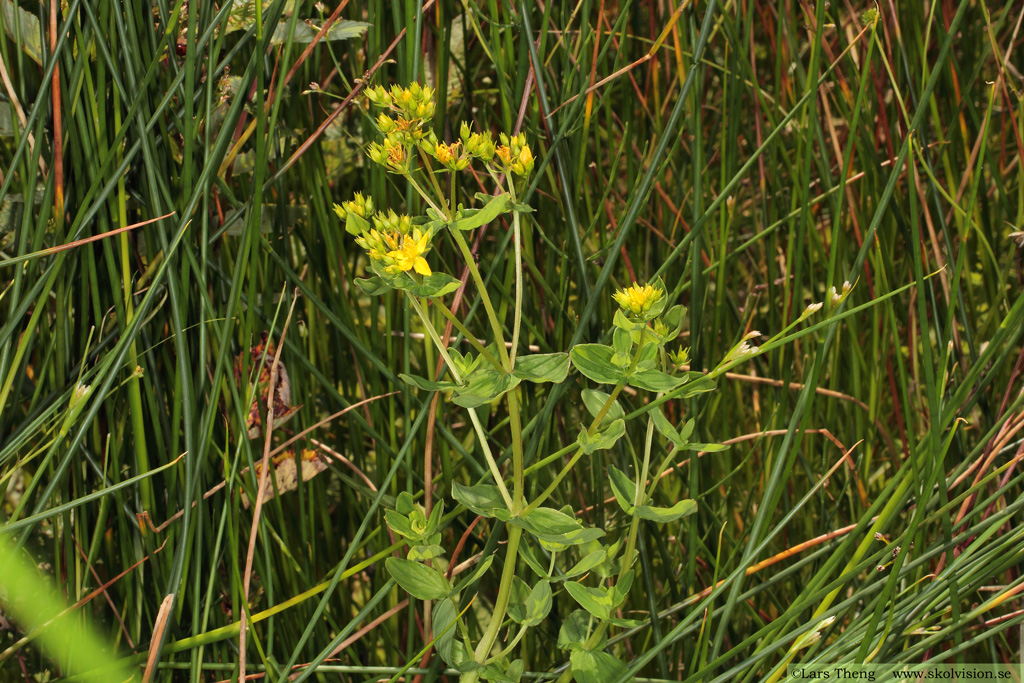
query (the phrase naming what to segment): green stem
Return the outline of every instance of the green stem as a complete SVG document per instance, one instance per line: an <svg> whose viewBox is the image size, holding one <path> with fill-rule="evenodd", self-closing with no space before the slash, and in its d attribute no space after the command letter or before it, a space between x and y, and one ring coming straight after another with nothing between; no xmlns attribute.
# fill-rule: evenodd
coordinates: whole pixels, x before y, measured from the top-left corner
<svg viewBox="0 0 1024 683"><path fill-rule="evenodd" d="M454 215L456 208L456 180L457 176L455 172L450 174L449 195L449 205L452 216Z"/></svg>
<svg viewBox="0 0 1024 683"><path fill-rule="evenodd" d="M578 446L572 445L566 446L536 462L524 470L524 474L528 475L543 468L549 464L563 457L571 452Z"/></svg>
<svg viewBox="0 0 1024 683"><path fill-rule="evenodd" d="M518 556L518 550L522 532L522 527L507 524L509 538L503 570L498 592L490 622L474 654L474 659L477 663L484 664L496 641L507 610ZM524 501L523 444L518 399L515 388L506 394L510 413L510 426L512 437L514 478L513 483L513 492L514 502L511 508L514 515L520 516ZM463 678L463 683L476 683L478 672L471 672Z"/></svg>
<svg viewBox="0 0 1024 683"><path fill-rule="evenodd" d="M471 408L468 412L475 431L480 442L485 459L501 495L509 510L514 512L516 507L505 485L500 471L490 449L486 433L477 415L476 410ZM416 297L407 292L408 297L432 340L447 365L454 379L461 383L462 379L456 367L451 360L443 343Z"/></svg>
<svg viewBox="0 0 1024 683"><path fill-rule="evenodd" d="M413 178L410 172L407 171L402 174L429 206L442 215L448 216L448 213L440 207L432 200L430 196Z"/></svg>
<svg viewBox="0 0 1024 683"><path fill-rule="evenodd" d="M490 323L502 366L511 372L508 354L505 348L502 327L498 320L494 307L486 291L485 283L476 264L475 259L465 239L459 230L454 229L449 226L449 231L460 251L474 281L479 293Z"/></svg>
<svg viewBox="0 0 1024 683"><path fill-rule="evenodd" d="M440 312L467 341L472 347L478 351L485 360L493 365L496 369L500 370L504 369L500 362L492 356L488 350L469 331L465 326L440 299L436 299L435 304Z"/></svg>
<svg viewBox="0 0 1024 683"><path fill-rule="evenodd" d="M524 509L524 458L521 419L517 393L513 390L506 394L509 410L513 457L513 493L510 497L488 446L486 436L473 408L469 412L493 476L511 513L518 516ZM501 368L507 373L512 373L521 314L521 257L518 236L516 242L517 292L515 307L515 326L511 359L505 347L503 331L472 252L460 231L452 228L449 222L449 231L459 249L473 280L485 309L497 348ZM507 610L518 557L518 550L522 528L508 524L509 540L500 584L491 619L474 654L475 661L483 665L497 640ZM413 298L414 305L439 350L443 348L436 331L427 319L419 303ZM480 344L447 309L445 315L474 346ZM438 196L443 196L428 160L424 159L425 167ZM407 178L413 186L435 210L439 209L407 173ZM470 672L464 679L464 683L474 683L478 677L477 672ZM442 352L457 381L461 381L446 352ZM444 214L451 220L454 202ZM493 358L481 347L480 350L492 363Z"/></svg>
<svg viewBox="0 0 1024 683"><path fill-rule="evenodd" d="M452 361L445 346L436 331L432 323L427 316L417 297L407 292L408 297L427 331L428 335L434 343L443 359L448 366L451 373L456 382L462 383L462 379L456 366Z"/></svg>
<svg viewBox="0 0 1024 683"><path fill-rule="evenodd" d="M430 161L430 158L421 148L417 147L420 157L423 161L425 169L437 196L438 200L443 203L445 200L445 196L437 180ZM447 210L441 212L449 219L453 218L455 208L454 201L448 205ZM429 200L424 194L424 197L429 203ZM424 193L420 190L422 196Z"/></svg>
<svg viewBox="0 0 1024 683"><path fill-rule="evenodd" d="M651 487L647 493L647 498L653 498L654 491L657 485L669 464L678 452L678 449L673 445L669 450L667 454L660 464L653 476L651 482Z"/></svg>
<svg viewBox="0 0 1024 683"><path fill-rule="evenodd" d="M475 661L483 665L492 650L504 620L517 564L519 542L522 534L522 528L509 524L509 541L501 581L490 622L474 654ZM460 231L453 229L449 226L449 230L460 251L478 290L492 329L501 364L507 374L512 372L515 349L515 341L512 349L513 355L511 359L504 345L503 328L499 321L472 253ZM521 419L517 392L513 389L506 394L509 410L513 463L513 502L509 509L517 516L524 513L524 458ZM514 314L517 321L521 315L521 298L517 297ZM478 676L476 672L470 672L464 679L464 683L474 683Z"/></svg>
<svg viewBox="0 0 1024 683"><path fill-rule="evenodd" d="M502 651L501 656L508 656L523 637L529 630L529 626L522 626L519 631L506 648Z"/></svg>
<svg viewBox="0 0 1024 683"><path fill-rule="evenodd" d="M437 176L434 172L434 165L430 163L430 156L418 146L416 151L420 153L420 157L423 161L423 167L426 172L431 184L437 196L437 201L444 204L444 193L439 182L437 182ZM450 219L455 215L455 202L446 206L446 210L441 212Z"/></svg>
<svg viewBox="0 0 1024 683"><path fill-rule="evenodd" d="M650 461L650 457L653 440L654 426L653 418L649 418L643 460L639 478L637 482L634 504L636 506L643 505L647 497L646 482Z"/></svg>
<svg viewBox="0 0 1024 683"><path fill-rule="evenodd" d="M522 296L522 254L520 217L518 211L513 208L514 255L515 259L515 304L510 359L510 367L514 367L515 358L517 353L521 326ZM509 178L508 190L512 203L516 202L514 183Z"/></svg>
<svg viewBox="0 0 1024 683"><path fill-rule="evenodd" d="M536 508L552 494L562 480L568 474L585 452L581 445L566 464L559 472L545 490L526 507L523 514L527 514ZM593 435L613 403L625 385L621 380L615 387L596 417L588 428L588 434Z"/></svg>
<svg viewBox="0 0 1024 683"><path fill-rule="evenodd" d="M637 484L634 505L641 505L646 499L645 485L653 438L654 427L653 418L649 418L644 453L643 464ZM635 549L640 519L638 515L633 515L628 534L625 550L621 560L620 569L617 581L621 581L623 575L629 571ZM601 621L586 641L584 649L589 650L593 649L601 642L608 627L608 622ZM559 678L556 683L568 683L572 678L572 670L570 666ZM656 483L652 481L652 490ZM612 607L618 608L618 604Z"/></svg>
<svg viewBox="0 0 1024 683"><path fill-rule="evenodd" d="M504 620L510 597L517 562L519 545L522 534L522 527L507 525L509 536L505 560L498 592L490 622L483 636L474 653L474 660L482 665L486 661L497 638ZM478 677L478 672L474 671L468 674L462 679L462 683L475 683Z"/></svg>
<svg viewBox="0 0 1024 683"><path fill-rule="evenodd" d="M552 494L555 489L578 461L584 453L583 448L579 447L576 452L557 475L545 491L525 508L524 514L528 513L537 507ZM622 379L616 385L587 430L588 435L594 435L599 426L613 403L626 384L626 380ZM646 330L641 330L640 339L637 345L636 352L629 366L625 372L625 377L629 376L633 371L638 363L646 334Z"/></svg>
<svg viewBox="0 0 1024 683"><path fill-rule="evenodd" d="M506 395L509 408L510 420L510 429L512 438L513 466L514 477L513 486L514 507L512 511L514 515L518 515L523 508L524 498L524 457L521 419L517 391L514 387Z"/></svg>
<svg viewBox="0 0 1024 683"><path fill-rule="evenodd" d="M522 534L522 528L508 524L509 540L502 576L490 623L474 654L475 661L481 664L485 663L497 639L508 606L518 555L519 542ZM513 504L511 508L513 515L520 516L524 502L524 455L520 412L517 391L513 389L506 394L509 409L513 462ZM503 342L499 336L499 347L506 367L511 373L511 361L505 353ZM472 672L464 679L464 683L474 683L476 672ZM485 294L482 297L485 302L489 301ZM501 334L496 330L495 335Z"/></svg>

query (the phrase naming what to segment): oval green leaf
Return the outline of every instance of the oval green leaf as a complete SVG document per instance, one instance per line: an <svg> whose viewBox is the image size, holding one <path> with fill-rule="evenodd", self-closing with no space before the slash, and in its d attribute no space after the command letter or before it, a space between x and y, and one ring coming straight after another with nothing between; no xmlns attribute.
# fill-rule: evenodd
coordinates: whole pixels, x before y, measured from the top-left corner
<svg viewBox="0 0 1024 683"><path fill-rule="evenodd" d="M697 505L695 501L687 499L680 501L676 504L668 508L649 506L637 506L634 511L635 515L641 518L659 523L664 523L674 521L682 517L687 516L696 511Z"/></svg>
<svg viewBox="0 0 1024 683"><path fill-rule="evenodd" d="M613 361L615 354L614 349L608 346L597 344L582 344L574 347L570 352L572 363L583 375L595 382L606 384L614 384L624 377L622 371Z"/></svg>
<svg viewBox="0 0 1024 683"><path fill-rule="evenodd" d="M517 357L513 374L521 379L537 383L546 382L561 383L567 376L570 364L568 353L553 353L551 354L537 354Z"/></svg>
<svg viewBox="0 0 1024 683"><path fill-rule="evenodd" d="M485 206L479 209L473 209L465 210L452 224L453 229L465 231L480 227L492 221L507 210L509 196L506 192L491 198Z"/></svg>
<svg viewBox="0 0 1024 683"><path fill-rule="evenodd" d="M449 582L439 572L420 563L405 559L391 557L386 560L386 569L401 587L414 597L423 600L435 600L447 596L451 589Z"/></svg>

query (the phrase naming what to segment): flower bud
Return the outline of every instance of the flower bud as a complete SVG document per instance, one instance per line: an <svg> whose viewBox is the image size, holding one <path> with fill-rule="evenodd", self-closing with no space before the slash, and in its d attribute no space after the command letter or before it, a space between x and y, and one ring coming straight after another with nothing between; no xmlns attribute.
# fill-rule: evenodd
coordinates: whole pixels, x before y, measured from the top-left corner
<svg viewBox="0 0 1024 683"><path fill-rule="evenodd" d="M397 125L395 121L384 113L382 111L377 120L377 126L382 134L387 135L396 130Z"/></svg>
<svg viewBox="0 0 1024 683"><path fill-rule="evenodd" d="M368 155L373 162L379 165L384 165L387 163L388 157L387 153L382 145L378 143L372 143L368 146L367 153Z"/></svg>
<svg viewBox="0 0 1024 683"><path fill-rule="evenodd" d="M335 210L339 217L344 218L346 212L351 212L365 219L373 213L373 204L372 199L364 196L360 193L356 193L351 201L347 202L341 207L335 205Z"/></svg>
<svg viewBox="0 0 1024 683"><path fill-rule="evenodd" d="M495 145L490 135L474 134L473 138L475 139L474 150L474 156L488 162L492 161L496 151Z"/></svg>
<svg viewBox="0 0 1024 683"><path fill-rule="evenodd" d="M803 320L811 316L820 310L823 306L823 302L817 302L808 305L804 310L800 316L798 320Z"/></svg>
<svg viewBox="0 0 1024 683"><path fill-rule="evenodd" d="M381 86L377 86L372 88L368 88L366 92L366 96L369 101L376 106L381 107L389 107L392 103L391 95Z"/></svg>
<svg viewBox="0 0 1024 683"><path fill-rule="evenodd" d="M516 173L523 176L527 175L534 169L534 158L529 147L524 145L519 154L517 164L519 168Z"/></svg>

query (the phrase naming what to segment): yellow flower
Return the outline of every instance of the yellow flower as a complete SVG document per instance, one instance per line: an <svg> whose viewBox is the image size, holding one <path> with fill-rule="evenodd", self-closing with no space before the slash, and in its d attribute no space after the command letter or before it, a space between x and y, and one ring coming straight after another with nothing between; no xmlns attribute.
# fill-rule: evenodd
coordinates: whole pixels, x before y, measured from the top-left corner
<svg viewBox="0 0 1024 683"><path fill-rule="evenodd" d="M614 299L622 309L635 315L642 315L648 312L654 304L661 300L664 294L663 290L649 285L641 285L634 283L631 287L619 290L612 295Z"/></svg>
<svg viewBox="0 0 1024 683"><path fill-rule="evenodd" d="M529 147L524 145L519 155L519 161L527 171L532 170L534 163L534 157Z"/></svg>
<svg viewBox="0 0 1024 683"><path fill-rule="evenodd" d="M500 145L495 150L495 154L500 158L501 162L507 165L511 163L511 152L510 148L506 145Z"/></svg>
<svg viewBox="0 0 1024 683"><path fill-rule="evenodd" d="M511 149L512 158L510 169L515 175L526 176L531 172L534 166L534 158L530 149L524 144L517 154L515 148Z"/></svg>
<svg viewBox="0 0 1024 683"><path fill-rule="evenodd" d="M408 235L403 236L401 246L397 249L389 252L387 256L396 262L389 268L404 272L414 270L421 275L429 276L431 271L423 255L429 250L429 233L422 233L419 229L415 229L412 236Z"/></svg>
<svg viewBox="0 0 1024 683"><path fill-rule="evenodd" d="M397 145L389 147L385 145L388 155L388 161L395 166L400 166L405 160L405 153L404 149L401 145Z"/></svg>
<svg viewBox="0 0 1024 683"><path fill-rule="evenodd" d="M435 151L436 158L441 164L448 165L457 159L457 151L461 142L457 141L450 145L442 143L437 144Z"/></svg>

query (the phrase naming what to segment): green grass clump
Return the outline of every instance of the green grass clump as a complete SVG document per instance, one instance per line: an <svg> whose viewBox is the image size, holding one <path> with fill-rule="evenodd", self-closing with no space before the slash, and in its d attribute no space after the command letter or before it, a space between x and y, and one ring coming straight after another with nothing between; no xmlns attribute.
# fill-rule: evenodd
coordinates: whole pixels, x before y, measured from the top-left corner
<svg viewBox="0 0 1024 683"><path fill-rule="evenodd" d="M1024 618L1021 443L1024 310L1024 115L1019 2L834 3L416 2L37 3L2 0L0 54L0 549L0 680L237 680L428 680L489 679L779 681L789 663L1016 662Z"/></svg>

